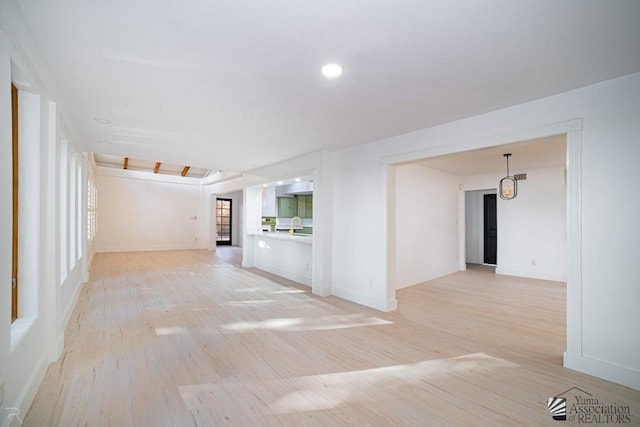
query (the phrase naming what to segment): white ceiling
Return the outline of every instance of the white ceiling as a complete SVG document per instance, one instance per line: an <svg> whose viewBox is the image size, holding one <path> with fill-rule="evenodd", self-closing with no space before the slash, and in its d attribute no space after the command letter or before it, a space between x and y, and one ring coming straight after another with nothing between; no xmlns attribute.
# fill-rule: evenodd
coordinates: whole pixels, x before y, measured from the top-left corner
<svg viewBox="0 0 640 427"><path fill-rule="evenodd" d="M407 0L400 2L384 0L266 1L230 0L121 0L99 1L73 0L2 0L18 6L3 13L8 32L16 22L26 22L37 49L46 62L63 94L60 99L72 113L71 120L89 151L215 169L243 171L317 150L344 147L392 136L547 96L640 70L640 1L634 0ZM322 65L335 60L345 68L342 78L327 81L319 72ZM111 124L98 124L94 118L107 118Z"/></svg>
<svg viewBox="0 0 640 427"><path fill-rule="evenodd" d="M509 160L510 173L525 173L530 169L566 166L566 135L559 135L550 137L515 143L429 158L415 162L421 165L455 175L462 176L468 176L499 172L506 174L506 164L505 153L511 153Z"/></svg>

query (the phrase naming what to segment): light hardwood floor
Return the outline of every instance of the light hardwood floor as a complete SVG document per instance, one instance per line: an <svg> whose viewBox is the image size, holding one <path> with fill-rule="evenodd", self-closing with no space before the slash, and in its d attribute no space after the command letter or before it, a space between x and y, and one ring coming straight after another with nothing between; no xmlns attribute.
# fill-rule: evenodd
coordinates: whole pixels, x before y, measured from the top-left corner
<svg viewBox="0 0 640 427"><path fill-rule="evenodd" d="M565 286L561 283L498 276L476 268L398 291L399 307L395 313L382 313L333 297L313 297L304 286L237 266L237 248L219 248L218 255L205 251L97 254L91 271L91 282L86 285L66 331L64 352L59 361L51 365L23 425L29 426L80 426L349 425L361 426L502 425L573 425L554 421L546 412L547 399L576 386L604 403L630 406L631 424L640 424L640 392L562 368L562 356L565 346ZM566 395L570 405L574 400L574 390Z"/></svg>

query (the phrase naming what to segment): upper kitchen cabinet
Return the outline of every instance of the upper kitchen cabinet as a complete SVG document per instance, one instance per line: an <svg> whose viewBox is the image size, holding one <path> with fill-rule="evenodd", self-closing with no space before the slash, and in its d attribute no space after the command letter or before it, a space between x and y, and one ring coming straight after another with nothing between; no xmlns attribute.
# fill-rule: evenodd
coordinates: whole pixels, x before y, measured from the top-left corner
<svg viewBox="0 0 640 427"><path fill-rule="evenodd" d="M292 197L277 197L277 204L278 208L277 217L282 218L293 218L294 216L298 216L298 202L296 198Z"/></svg>
<svg viewBox="0 0 640 427"><path fill-rule="evenodd" d="M298 216L302 218L313 218L312 212L313 206L313 195L297 195L297 208Z"/></svg>
<svg viewBox="0 0 640 427"><path fill-rule="evenodd" d="M272 186L262 188L262 217L276 217L277 213L276 208L276 189Z"/></svg>

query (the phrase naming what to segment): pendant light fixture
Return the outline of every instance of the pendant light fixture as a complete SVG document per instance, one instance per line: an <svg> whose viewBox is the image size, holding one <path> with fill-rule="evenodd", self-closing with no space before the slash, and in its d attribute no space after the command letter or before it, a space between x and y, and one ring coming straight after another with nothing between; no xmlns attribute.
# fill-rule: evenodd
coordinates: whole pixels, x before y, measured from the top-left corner
<svg viewBox="0 0 640 427"><path fill-rule="evenodd" d="M517 181L514 177L509 175L509 158L511 155L511 153L506 153L502 156L506 157L507 163L507 176L501 179L499 187L500 198L504 200L511 200L517 196Z"/></svg>

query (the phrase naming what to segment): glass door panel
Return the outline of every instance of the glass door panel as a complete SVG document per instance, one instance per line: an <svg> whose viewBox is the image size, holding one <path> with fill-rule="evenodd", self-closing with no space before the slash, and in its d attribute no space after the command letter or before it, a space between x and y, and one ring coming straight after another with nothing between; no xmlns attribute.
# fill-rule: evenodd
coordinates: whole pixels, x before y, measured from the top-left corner
<svg viewBox="0 0 640 427"><path fill-rule="evenodd" d="M216 241L217 245L231 245L232 239L232 199L216 199Z"/></svg>

